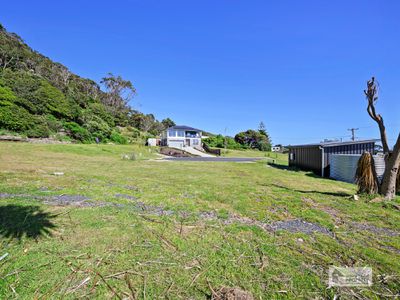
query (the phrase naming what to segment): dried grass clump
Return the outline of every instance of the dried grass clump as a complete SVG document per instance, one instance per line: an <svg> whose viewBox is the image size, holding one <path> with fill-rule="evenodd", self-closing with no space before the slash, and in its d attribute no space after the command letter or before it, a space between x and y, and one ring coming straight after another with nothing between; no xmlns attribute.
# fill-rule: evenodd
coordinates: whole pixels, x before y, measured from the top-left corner
<svg viewBox="0 0 400 300"><path fill-rule="evenodd" d="M369 152L365 152L360 158L358 162L355 178L358 186L358 193L376 194L378 191L378 183L373 156Z"/></svg>

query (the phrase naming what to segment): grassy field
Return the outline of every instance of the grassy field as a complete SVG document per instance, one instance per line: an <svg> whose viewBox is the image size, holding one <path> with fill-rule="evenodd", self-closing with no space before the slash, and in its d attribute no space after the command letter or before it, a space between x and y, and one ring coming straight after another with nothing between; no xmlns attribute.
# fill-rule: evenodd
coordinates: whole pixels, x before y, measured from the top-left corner
<svg viewBox="0 0 400 300"><path fill-rule="evenodd" d="M226 149L228 150L221 149L221 156L224 157L237 157L241 158L242 157L259 158L263 158L267 161L271 163L275 163L279 164L286 165L288 161L288 156L289 155L280 153L272 152L264 152L257 150L236 150Z"/></svg>
<svg viewBox="0 0 400 300"><path fill-rule="evenodd" d="M255 299L332 299L337 295L346 298L368 299L395 298L400 288L400 213L391 203L370 201L366 196L355 202L352 196L356 190L354 185L319 178L309 173L292 171L285 166L286 158L279 155L278 166L267 165L265 160L254 163L168 162L158 160L155 151L145 147L102 145L50 145L15 143L0 143L0 299L74 299L78 298L147 299L203 299L216 298L222 287L237 287L252 294ZM373 268L373 286L364 288L327 288L328 270L330 265L343 266L369 266ZM228 156L247 155L231 151ZM394 203L400 203L399 196Z"/></svg>

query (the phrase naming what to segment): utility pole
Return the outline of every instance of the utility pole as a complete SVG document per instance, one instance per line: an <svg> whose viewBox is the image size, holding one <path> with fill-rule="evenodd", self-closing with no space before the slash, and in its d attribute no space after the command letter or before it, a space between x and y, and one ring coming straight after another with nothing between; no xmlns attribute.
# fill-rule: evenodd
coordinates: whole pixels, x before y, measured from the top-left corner
<svg viewBox="0 0 400 300"><path fill-rule="evenodd" d="M352 132L352 141L355 141L355 131L359 130L359 128L351 128L347 130Z"/></svg>

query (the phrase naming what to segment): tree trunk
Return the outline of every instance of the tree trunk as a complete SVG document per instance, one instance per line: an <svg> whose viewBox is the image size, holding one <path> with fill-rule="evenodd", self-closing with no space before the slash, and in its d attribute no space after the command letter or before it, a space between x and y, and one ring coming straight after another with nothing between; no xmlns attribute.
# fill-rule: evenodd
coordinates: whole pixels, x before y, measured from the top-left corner
<svg viewBox="0 0 400 300"><path fill-rule="evenodd" d="M397 140L393 152L390 156L386 161L385 173L380 188L380 194L384 195L386 199L390 200L394 198L396 194L396 185L397 175L399 171L400 163L400 133Z"/></svg>

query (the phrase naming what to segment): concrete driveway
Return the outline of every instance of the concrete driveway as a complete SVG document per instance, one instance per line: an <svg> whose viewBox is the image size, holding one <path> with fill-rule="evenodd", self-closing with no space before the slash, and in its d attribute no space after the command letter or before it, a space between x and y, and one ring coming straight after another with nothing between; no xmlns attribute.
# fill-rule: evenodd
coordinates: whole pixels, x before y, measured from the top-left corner
<svg viewBox="0 0 400 300"><path fill-rule="evenodd" d="M262 158L247 158L219 157L165 157L167 158L163 158L163 160L174 161L178 161L207 162L253 162L264 159Z"/></svg>

